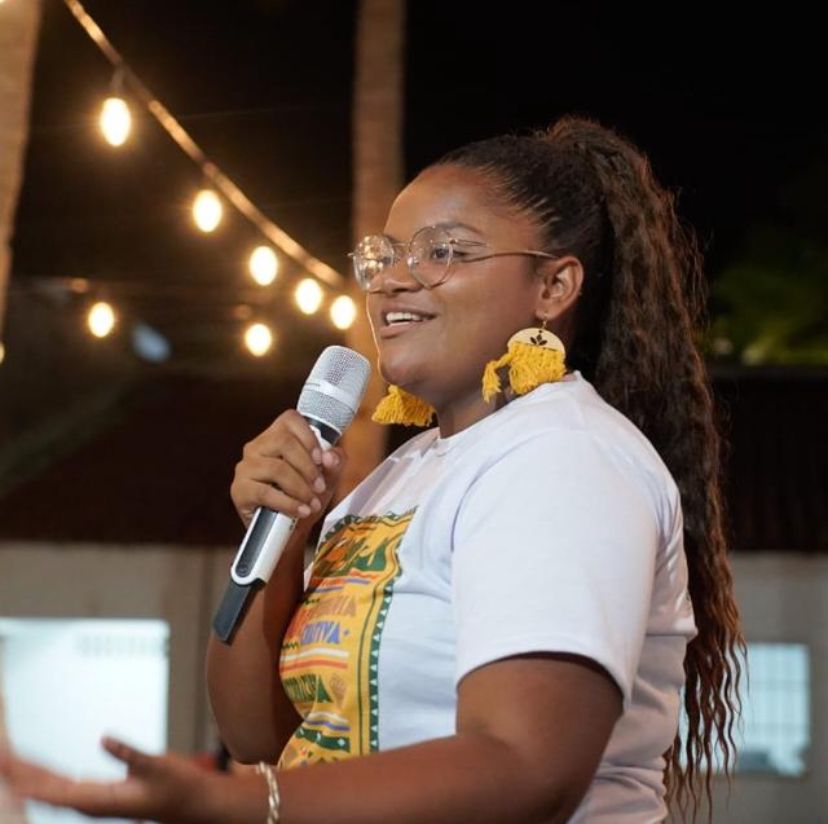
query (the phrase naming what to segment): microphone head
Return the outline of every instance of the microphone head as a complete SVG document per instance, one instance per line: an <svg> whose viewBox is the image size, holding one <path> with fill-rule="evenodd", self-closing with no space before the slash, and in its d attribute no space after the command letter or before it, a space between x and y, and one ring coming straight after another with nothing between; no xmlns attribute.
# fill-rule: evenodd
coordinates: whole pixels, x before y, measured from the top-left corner
<svg viewBox="0 0 828 824"><path fill-rule="evenodd" d="M323 350L311 371L298 400L297 411L304 416L315 419L333 428L341 435L350 424L362 400L371 372L370 364L364 356L346 347L340 346L331 346Z"/></svg>

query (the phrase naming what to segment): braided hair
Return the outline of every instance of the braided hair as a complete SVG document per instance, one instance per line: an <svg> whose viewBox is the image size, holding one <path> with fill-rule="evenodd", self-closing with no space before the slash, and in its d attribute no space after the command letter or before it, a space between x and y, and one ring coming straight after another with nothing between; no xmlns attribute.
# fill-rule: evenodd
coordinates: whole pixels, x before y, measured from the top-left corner
<svg viewBox="0 0 828 824"><path fill-rule="evenodd" d="M509 205L533 218L542 231L542 249L558 255L571 254L579 259L586 275L576 308L575 331L567 353L568 366L581 371L605 400L631 420L648 437L673 475L681 495L690 592L699 634L688 644L684 665L686 736L679 731L664 758L668 801L675 801L684 818L691 804L695 821L703 792L712 816L711 780L715 750L719 750L726 775L731 775L735 754L732 725L741 708L738 691L741 672L739 658L745 651L728 558L721 481L721 446L709 378L695 337L705 321L706 290L701 255L693 229L682 223L675 210L675 196L657 182L645 155L625 137L585 116L566 115L546 130L529 135L507 135L473 143L447 153L434 166L457 165L486 174Z"/></svg>

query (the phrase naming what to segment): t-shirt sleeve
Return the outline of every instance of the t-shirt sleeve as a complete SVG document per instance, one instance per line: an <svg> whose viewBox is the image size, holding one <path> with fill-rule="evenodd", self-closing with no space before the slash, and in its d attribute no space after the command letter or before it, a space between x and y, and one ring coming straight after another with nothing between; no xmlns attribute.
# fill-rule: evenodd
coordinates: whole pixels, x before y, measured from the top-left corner
<svg viewBox="0 0 828 824"><path fill-rule="evenodd" d="M660 533L657 510L640 471L625 455L602 443L587 431L546 431L513 448L478 476L465 494L454 523L452 580L457 638L457 682L471 670L498 659L528 652L561 652L582 655L600 664L614 679L628 704L645 636Z"/></svg>

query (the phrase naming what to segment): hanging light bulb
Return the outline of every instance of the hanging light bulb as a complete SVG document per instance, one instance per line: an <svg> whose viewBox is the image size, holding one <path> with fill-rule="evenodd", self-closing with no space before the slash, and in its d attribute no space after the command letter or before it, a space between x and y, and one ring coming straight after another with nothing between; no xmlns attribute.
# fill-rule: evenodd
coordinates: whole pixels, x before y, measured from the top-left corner
<svg viewBox="0 0 828 824"><path fill-rule="evenodd" d="M323 293L322 289L316 280L312 278L305 278L298 284L294 294L295 300L298 307L304 314L310 315L315 313L319 308L323 299Z"/></svg>
<svg viewBox="0 0 828 824"><path fill-rule="evenodd" d="M198 192L194 200L192 209L193 219L200 230L206 233L214 231L221 221L223 214L223 206L221 200L215 192L209 189L203 189Z"/></svg>
<svg viewBox="0 0 828 824"><path fill-rule="evenodd" d="M109 335L115 326L116 318L114 311L111 305L105 302L98 302L92 306L88 313L87 320L88 326L92 334L96 337L103 338Z"/></svg>
<svg viewBox="0 0 828 824"><path fill-rule="evenodd" d="M5 348L4 344L0 342L0 363L1 365L4 361L5 357ZM0 0L1 3L3 1L1 0Z"/></svg>
<svg viewBox="0 0 828 824"><path fill-rule="evenodd" d="M262 357L270 350L273 344L273 335L270 328L266 325L262 323L254 323L247 327L244 336L245 344L250 353L257 357Z"/></svg>
<svg viewBox="0 0 828 824"><path fill-rule="evenodd" d="M117 95L106 98L102 106L99 121L100 128L107 142L114 147L123 145L131 132L132 122L131 112L125 100Z"/></svg>
<svg viewBox="0 0 828 824"><path fill-rule="evenodd" d="M348 296L344 295L335 299L331 305L330 310L330 317L336 328L343 330L350 328L356 317L356 306L353 300Z"/></svg>
<svg viewBox="0 0 828 824"><path fill-rule="evenodd" d="M268 246L259 246L251 253L248 266L250 274L254 281L262 286L267 286L273 283L278 274L279 262L274 250Z"/></svg>

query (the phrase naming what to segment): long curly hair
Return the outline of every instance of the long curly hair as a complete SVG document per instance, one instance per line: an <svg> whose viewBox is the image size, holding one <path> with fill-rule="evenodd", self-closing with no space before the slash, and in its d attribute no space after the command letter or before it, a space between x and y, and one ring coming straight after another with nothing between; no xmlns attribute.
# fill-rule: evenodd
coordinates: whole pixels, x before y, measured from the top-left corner
<svg viewBox="0 0 828 824"><path fill-rule="evenodd" d="M696 337L706 321L706 283L696 234L676 215L675 196L656 181L647 157L631 141L587 116L565 115L546 130L529 135L507 135L473 143L446 154L433 165L459 165L486 173L511 206L532 216L541 228L547 252L575 255L586 273L575 316L575 332L567 353L568 366L579 369L606 401L627 416L650 440L673 475L681 495L690 593L699 634L688 644L684 665L686 679L684 699L687 727L684 741L680 730L665 756L665 781L668 802L674 802L685 819L689 805L695 821L704 793L709 819L712 815L711 780L716 749L728 777L736 760L732 726L741 709L739 696L740 658L746 651L732 589L721 483L722 445L709 380Z"/></svg>

